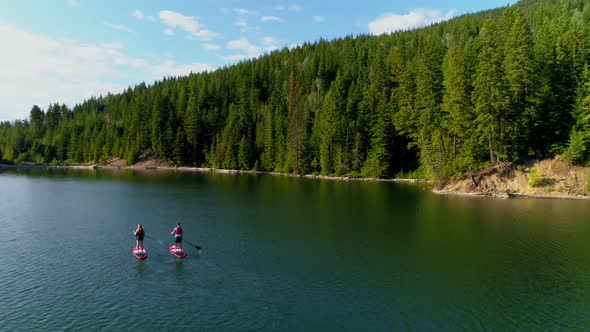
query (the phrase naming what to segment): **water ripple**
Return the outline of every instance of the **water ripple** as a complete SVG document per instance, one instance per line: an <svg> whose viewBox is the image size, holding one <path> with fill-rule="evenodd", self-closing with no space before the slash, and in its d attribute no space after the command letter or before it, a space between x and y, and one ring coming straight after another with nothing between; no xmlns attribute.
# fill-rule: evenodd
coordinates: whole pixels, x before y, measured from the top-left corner
<svg viewBox="0 0 590 332"><path fill-rule="evenodd" d="M116 330L259 331L316 330L360 331L419 330L589 330L590 324L590 227L585 219L590 211L585 205L551 204L528 201L488 201L441 198L386 184L298 182L260 178L209 177L198 175L170 177L117 176L104 181L83 177L2 175L0 197L0 330L30 330L49 331ZM178 261L167 252L168 233L181 214L187 231L208 242L201 256L192 251L184 261ZM166 244L145 240L151 256L140 262L129 253L133 243L131 229L140 221L150 233L165 239ZM552 220L546 215L563 217L564 223Z"/></svg>

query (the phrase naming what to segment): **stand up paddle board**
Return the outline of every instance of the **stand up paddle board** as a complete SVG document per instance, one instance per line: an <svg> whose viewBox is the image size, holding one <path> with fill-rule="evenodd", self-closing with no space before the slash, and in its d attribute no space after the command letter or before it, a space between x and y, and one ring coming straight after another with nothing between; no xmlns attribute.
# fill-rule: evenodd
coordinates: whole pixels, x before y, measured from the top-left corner
<svg viewBox="0 0 590 332"><path fill-rule="evenodd" d="M171 245L169 249L170 253L176 257L181 259L186 257L187 256L185 251L181 248L176 246L177 245Z"/></svg>
<svg viewBox="0 0 590 332"><path fill-rule="evenodd" d="M148 251L143 248L134 247L132 250L132 254L138 259L142 260L147 258L148 256Z"/></svg>

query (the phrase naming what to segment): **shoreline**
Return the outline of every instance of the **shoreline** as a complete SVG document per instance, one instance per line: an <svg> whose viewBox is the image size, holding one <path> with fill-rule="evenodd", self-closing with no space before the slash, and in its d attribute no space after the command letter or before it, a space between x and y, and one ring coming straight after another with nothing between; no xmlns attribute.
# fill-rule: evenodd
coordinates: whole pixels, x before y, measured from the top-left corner
<svg viewBox="0 0 590 332"><path fill-rule="evenodd" d="M465 173L460 178L445 182L442 187L434 188L433 192L439 194L499 198L521 198L581 200L590 200L590 167L569 164L562 155L556 155L550 158L534 159L527 160L520 164L499 164L492 167L474 172Z"/></svg>
<svg viewBox="0 0 590 332"><path fill-rule="evenodd" d="M28 164L15 165L5 164L0 164L0 170L5 169L59 169L90 170L101 170L120 171L124 170L141 171L170 172L202 173L235 174L266 175L312 179L338 181L353 181L384 182L425 184L433 182L427 180L417 179L391 178L384 179L372 178L316 175L310 174L304 175L276 172L269 172L249 170L241 170L221 169L183 166L179 167L167 166L122 166L100 165L50 165ZM543 199L576 200L590 200L590 196L561 194L560 195L540 193L538 194L525 194L513 192L500 192L492 191L484 192L474 191L470 192L453 190L439 190L434 188L430 191L438 195L444 195L470 197L475 197L501 199Z"/></svg>
<svg viewBox="0 0 590 332"><path fill-rule="evenodd" d="M116 171L120 170L147 171L161 171L168 172L172 171L179 172L231 174L241 174L281 176L314 179L344 181L358 181L381 182L416 183L430 183L430 181L421 179L389 178L369 178L357 177L335 176L315 175L311 174L303 175L287 173L246 170L219 169L213 168L194 167L182 166L178 167L168 166L126 166L96 165L51 165L29 164L14 165L6 164L0 164L0 169L67 169L90 170L99 170L99 169Z"/></svg>
<svg viewBox="0 0 590 332"><path fill-rule="evenodd" d="M586 200L590 200L590 196L574 195L569 195L565 194L561 195L539 194L506 193L490 192L486 193L482 192L466 192L458 191L440 190L434 189L431 191L435 194L440 195L456 196L489 198L500 199L536 199L559 200L577 200L581 201Z"/></svg>

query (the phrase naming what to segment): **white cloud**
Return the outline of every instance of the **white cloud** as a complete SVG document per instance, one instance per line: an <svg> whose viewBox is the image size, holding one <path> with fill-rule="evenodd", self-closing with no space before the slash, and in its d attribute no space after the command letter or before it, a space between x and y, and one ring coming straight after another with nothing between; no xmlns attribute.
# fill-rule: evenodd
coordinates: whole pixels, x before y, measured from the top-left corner
<svg viewBox="0 0 590 332"><path fill-rule="evenodd" d="M101 45L78 43L70 40L54 39L37 35L0 23L0 38L3 42L4 47L0 55L0 63L11 64L2 68L2 79L11 84L5 84L0 91L0 99L2 103L0 110L0 118L13 120L26 118L32 105L36 104L43 108L53 102L57 101L72 105L92 96L121 91L126 87L115 81L125 76L124 72L118 70L115 65L115 61L131 61L119 52L120 43L113 43Z"/></svg>
<svg viewBox="0 0 590 332"><path fill-rule="evenodd" d="M255 57L259 55L260 53L260 48L250 43L248 39L244 37L236 40L232 40L228 42L227 47L229 49L235 49L244 51L247 55L251 57Z"/></svg>
<svg viewBox="0 0 590 332"><path fill-rule="evenodd" d="M279 23L285 22L282 18L275 16L262 16L261 19L262 22L281 22Z"/></svg>
<svg viewBox="0 0 590 332"><path fill-rule="evenodd" d="M123 43L119 41L114 41L116 42L104 43L99 46L106 48L107 49L120 50L124 48L124 44ZM72 43L76 41L70 40L63 40L64 42L68 42Z"/></svg>
<svg viewBox="0 0 590 332"><path fill-rule="evenodd" d="M263 38L263 42L265 45L274 44L276 43L276 40L272 37L268 37L268 36Z"/></svg>
<svg viewBox="0 0 590 332"><path fill-rule="evenodd" d="M312 18L315 23L324 23L325 21L325 17L323 16L313 16Z"/></svg>
<svg viewBox="0 0 590 332"><path fill-rule="evenodd" d="M287 10L290 11L296 12L300 12L304 10L304 7L300 5L291 5L287 7Z"/></svg>
<svg viewBox="0 0 590 332"><path fill-rule="evenodd" d="M178 28L183 30L187 32L192 36L204 40L214 38L217 34L210 31L202 27L196 18L191 16L186 16L180 13L167 10L159 11L159 16L162 21L167 25L172 28Z"/></svg>
<svg viewBox="0 0 590 332"><path fill-rule="evenodd" d="M279 48L278 47L276 44L278 42L273 38L268 36L263 38L263 42L264 48L265 51L270 52Z"/></svg>
<svg viewBox="0 0 590 332"><path fill-rule="evenodd" d="M235 22L235 25L241 28L246 28L248 27L248 23L244 20L242 19L240 19Z"/></svg>
<svg viewBox="0 0 590 332"><path fill-rule="evenodd" d="M202 45L204 49L209 50L218 50L222 47L220 45L216 44L214 44L206 43Z"/></svg>
<svg viewBox="0 0 590 332"><path fill-rule="evenodd" d="M238 14L240 15L247 16L253 16L257 15L257 12L255 11L250 10L243 8L234 8L233 11Z"/></svg>
<svg viewBox="0 0 590 332"><path fill-rule="evenodd" d="M211 65L203 63L177 64L174 60L167 60L162 63L154 66L151 69L152 74L157 77L161 78L165 76L180 76L187 75L191 73L198 73L208 71L212 71L216 68Z"/></svg>
<svg viewBox="0 0 590 332"><path fill-rule="evenodd" d="M235 25L240 28L240 32L245 33L251 30L258 30L258 27L252 26L250 26L246 20L241 18L236 20Z"/></svg>
<svg viewBox="0 0 590 332"><path fill-rule="evenodd" d="M245 54L235 54L233 55L225 56L222 58L226 61L233 62L235 62L246 59L249 57Z"/></svg>
<svg viewBox="0 0 590 332"><path fill-rule="evenodd" d="M113 64L137 68L145 68L149 67L149 65L146 60L145 60L141 58L135 58L120 57L113 59Z"/></svg>
<svg viewBox="0 0 590 332"><path fill-rule="evenodd" d="M160 63L151 63L145 59L126 55L125 45L118 41L101 44L85 43L63 38L52 38L27 32L15 27L0 23L0 39L3 43L3 49L0 53L0 63L11 65L3 67L1 77L4 82L11 82L0 89L0 119L6 120L25 119L34 103L43 108L54 102L64 103L71 106L91 97L124 91L127 86L143 81L150 82L163 76L177 76L195 72L214 70L212 65L201 63L178 64L173 60L167 60Z"/></svg>
<svg viewBox="0 0 590 332"><path fill-rule="evenodd" d="M136 32L132 29L126 26L105 21L103 24L108 27L115 30L123 31L131 33L132 33Z"/></svg>
<svg viewBox="0 0 590 332"><path fill-rule="evenodd" d="M132 14L132 16L139 20L143 20L152 21L154 20L154 17L152 16L148 16L144 15L142 11L138 9L136 9Z"/></svg>
<svg viewBox="0 0 590 332"><path fill-rule="evenodd" d="M174 34L174 30L169 28L165 28L167 29L164 29L163 33L168 36L173 36Z"/></svg>
<svg viewBox="0 0 590 332"><path fill-rule="evenodd" d="M76 6L78 4L78 0L67 0L67 3L71 6Z"/></svg>
<svg viewBox="0 0 590 332"><path fill-rule="evenodd" d="M445 14L438 10L418 8L406 14L387 13L376 19L368 24L369 31L374 34L379 34L388 33L420 27L452 18L457 13L456 9L451 10Z"/></svg>
<svg viewBox="0 0 590 332"><path fill-rule="evenodd" d="M276 40L271 37L267 37L263 38L261 47L251 43L247 38L244 37L236 40L232 40L227 43L227 49L233 50L237 50L241 51L240 53L227 56L223 57L224 60L229 61L237 61L249 58L256 58L264 52L270 52L278 48L276 44Z"/></svg>
<svg viewBox="0 0 590 332"><path fill-rule="evenodd" d="M278 5L274 8L280 11L285 11L300 12L304 10L304 8L303 6L298 4L293 4L295 5L287 5L289 6L282 5Z"/></svg>

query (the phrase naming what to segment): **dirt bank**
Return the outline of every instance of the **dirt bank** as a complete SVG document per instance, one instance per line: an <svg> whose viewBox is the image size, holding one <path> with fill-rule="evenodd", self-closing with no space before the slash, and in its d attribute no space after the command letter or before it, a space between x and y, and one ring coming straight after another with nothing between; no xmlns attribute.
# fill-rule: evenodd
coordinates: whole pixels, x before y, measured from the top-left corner
<svg viewBox="0 0 590 332"><path fill-rule="evenodd" d="M448 182L434 192L445 194L474 195L479 196L506 197L564 198L571 199L590 199L590 168L569 165L560 155L551 159L533 160L523 165L499 165L489 169L474 173L467 174L458 180Z"/></svg>

